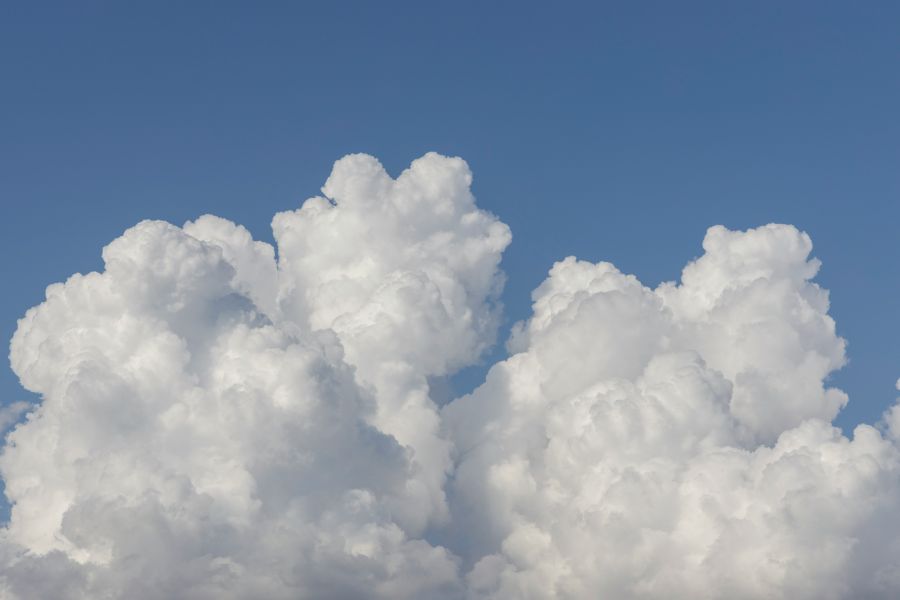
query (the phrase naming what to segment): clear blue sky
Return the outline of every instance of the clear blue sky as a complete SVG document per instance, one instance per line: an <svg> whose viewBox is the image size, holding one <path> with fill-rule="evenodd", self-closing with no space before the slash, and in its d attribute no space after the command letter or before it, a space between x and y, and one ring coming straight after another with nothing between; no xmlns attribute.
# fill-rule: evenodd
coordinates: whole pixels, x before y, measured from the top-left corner
<svg viewBox="0 0 900 600"><path fill-rule="evenodd" d="M0 4L0 232L3 292L0 296L0 334L8 341L25 309L41 301L46 284L101 267L100 248L144 217L180 223L209 211L241 223L267 241L271 216L317 193L335 159L351 151L375 154L393 174L429 149L466 158L474 172L478 202L510 224L515 238L504 260L508 322L528 316L531 292L554 261L570 254L592 260L610 260L650 285L678 277L683 263L699 254L703 232L714 223L742 229L770 222L790 222L809 232L824 266L817 281L832 291L832 312L849 344L850 364L833 379L852 396L840 425L875 420L897 394L893 386L900 374L900 336L897 226L900 216L900 4L893 2L649 2L589 3L213 2L11 2ZM27 397L7 366L0 369L0 398L8 402ZM464 389L481 376L476 368L456 381Z"/></svg>

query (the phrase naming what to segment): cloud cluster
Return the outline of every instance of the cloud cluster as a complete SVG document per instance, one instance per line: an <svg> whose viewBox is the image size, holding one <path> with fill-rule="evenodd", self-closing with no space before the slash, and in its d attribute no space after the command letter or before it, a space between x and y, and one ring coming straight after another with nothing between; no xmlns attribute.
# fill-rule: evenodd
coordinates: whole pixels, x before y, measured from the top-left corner
<svg viewBox="0 0 900 600"><path fill-rule="evenodd" d="M900 583L900 452L874 428L860 425L849 440L828 423L847 399L840 391L823 387L824 376L844 362L844 345L827 313L828 295L810 280L818 268L808 237L789 226L771 225L744 233L711 227L704 241L705 254L685 268L681 285L667 283L652 291L607 263L591 264L569 258L556 264L534 295L534 315L517 329L511 344L516 354L493 367L482 387L444 409L459 460L453 484L467 532L478 532L478 559L466 578L473 596L491 598L848 598L896 596Z"/></svg>
<svg viewBox="0 0 900 600"><path fill-rule="evenodd" d="M43 399L7 437L0 464L13 515L0 534L0 598L192 598L894 598L900 591L900 410L889 411L880 429L860 425L849 440L830 424L848 397L824 382L846 359L823 291L812 280L818 268L808 236L789 226L771 225L740 233L713 226L704 238L704 254L685 268L680 281L651 289L607 263L559 261L534 293L533 316L513 329L509 357L493 366L480 388L439 408L430 384L476 361L495 341L500 316L501 254L512 238L503 222L476 207L465 162L429 153L393 180L373 157L353 154L338 161L318 197L272 219L277 251L234 223L209 215L180 227L143 221L103 249L105 270L49 286L46 301L22 318L11 345L11 362L23 385ZM0 412L0 421L13 422L23 406Z"/></svg>

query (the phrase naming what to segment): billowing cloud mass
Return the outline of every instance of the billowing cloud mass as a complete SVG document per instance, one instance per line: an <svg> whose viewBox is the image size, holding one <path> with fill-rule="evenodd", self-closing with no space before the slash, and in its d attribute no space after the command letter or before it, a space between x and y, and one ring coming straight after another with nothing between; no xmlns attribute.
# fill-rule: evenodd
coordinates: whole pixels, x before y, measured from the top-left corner
<svg viewBox="0 0 900 600"><path fill-rule="evenodd" d="M208 215L180 227L150 220L136 225L102 250L106 269L49 286L46 300L22 318L11 344L10 360L23 385L42 399L8 435L0 463L12 517L0 534L0 599L496 598L894 598L900 596L900 408L889 411L878 428L861 424L848 439L830 423L849 399L825 380L845 362L844 344L828 314L828 294L813 282L818 266L809 236L788 225L769 225L744 232L710 227L700 257L685 267L680 281L651 289L609 264L562 259L533 294L533 315L513 329L507 359L495 364L475 392L439 407L431 384L475 362L495 341L500 320L501 254L512 239L506 224L475 206L464 161L428 153L394 180L368 155L341 158L318 196L272 219L277 250L234 223ZM14 422L25 407L16 404L0 413L0 424Z"/></svg>

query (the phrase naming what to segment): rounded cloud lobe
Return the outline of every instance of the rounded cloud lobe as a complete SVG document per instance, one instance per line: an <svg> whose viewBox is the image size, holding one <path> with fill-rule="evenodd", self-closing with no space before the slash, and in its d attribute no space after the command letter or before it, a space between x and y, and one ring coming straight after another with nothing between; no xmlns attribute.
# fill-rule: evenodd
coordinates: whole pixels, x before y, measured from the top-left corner
<svg viewBox="0 0 900 600"><path fill-rule="evenodd" d="M105 269L49 286L46 300L23 317L11 345L10 360L23 385L43 398L7 436L0 467L13 514L0 535L0 597L5 598L795 598L894 598L900 590L900 466L898 409L889 410L879 428L859 426L849 440L830 424L848 397L824 382L846 359L823 290L812 281L818 268L809 237L788 225L769 225L741 233L713 226L703 242L704 254L686 267L680 281L650 289L610 264L564 259L534 292L533 315L512 330L509 358L494 365L480 388L439 408L429 383L474 362L494 343L500 319L501 255L512 238L505 224L475 206L469 169L463 160L427 154L394 179L369 155L339 159L320 196L272 219L277 251L234 223L208 215L182 227L147 220L104 248ZM0 413L2 422L14 422L25 407L14 404Z"/></svg>

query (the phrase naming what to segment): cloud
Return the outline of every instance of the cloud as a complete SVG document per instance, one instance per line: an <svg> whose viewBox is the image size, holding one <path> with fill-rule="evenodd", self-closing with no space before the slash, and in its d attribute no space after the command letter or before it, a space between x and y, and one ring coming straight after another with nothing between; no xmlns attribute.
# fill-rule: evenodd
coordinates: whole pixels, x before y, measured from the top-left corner
<svg viewBox="0 0 900 600"><path fill-rule="evenodd" d="M510 347L517 353L492 368L483 387L446 407L444 417L456 443L457 467L453 485L463 532L477 532L477 559L466 580L473 595L486 598L814 598L893 597L898 592L900 521L893 514L900 505L900 452L874 428L862 425L849 440L829 423L847 399L843 392L823 386L825 376L844 362L844 344L827 313L828 295L810 280L818 269L808 236L789 226L770 225L741 233L713 226L704 240L704 254L685 268L680 286L669 282L652 291L607 263L592 264L569 258L556 264L534 295L533 317L518 326Z"/></svg>
<svg viewBox="0 0 900 600"><path fill-rule="evenodd" d="M141 222L103 249L105 269L49 286L46 301L25 314L11 343L11 362L23 385L43 399L8 436L0 467L13 515L0 534L0 598L705 598L893 598L900 587L900 454L896 444L900 410L888 411L880 430L863 424L849 440L830 424L848 397L823 383L845 361L843 344L828 313L828 294L812 282L818 268L808 236L789 226L771 225L740 233L713 226L704 238L704 254L685 268L680 281L651 289L607 263L559 261L534 293L533 316L513 329L509 357L493 366L479 389L439 409L428 383L473 363L494 343L500 318L501 254L512 238L506 224L476 207L464 161L428 153L394 180L368 155L339 159L319 196L273 218L276 247L255 241L243 227L208 214L179 228L163 222Z"/></svg>
<svg viewBox="0 0 900 600"><path fill-rule="evenodd" d="M27 411L31 408L31 404L24 401L16 401L0 407L0 432L5 432L9 430L11 426L15 425Z"/></svg>
<svg viewBox="0 0 900 600"><path fill-rule="evenodd" d="M25 386L44 397L40 406L9 437L0 464L13 515L3 535L4 596L171 598L436 597L460 595L458 557L421 539L427 525L448 518L443 488L451 443L441 435L438 412L427 396L427 376L445 374L473 361L494 339L498 320L499 258L510 238L507 226L475 207L464 162L429 154L393 181L372 157L350 156L338 162L324 189L333 199L312 198L299 210L274 217L279 259L270 245L253 241L246 229L209 215L180 228L161 222L140 223L104 249L105 272L74 276L47 289L47 300L22 318L11 346L11 364Z"/></svg>

